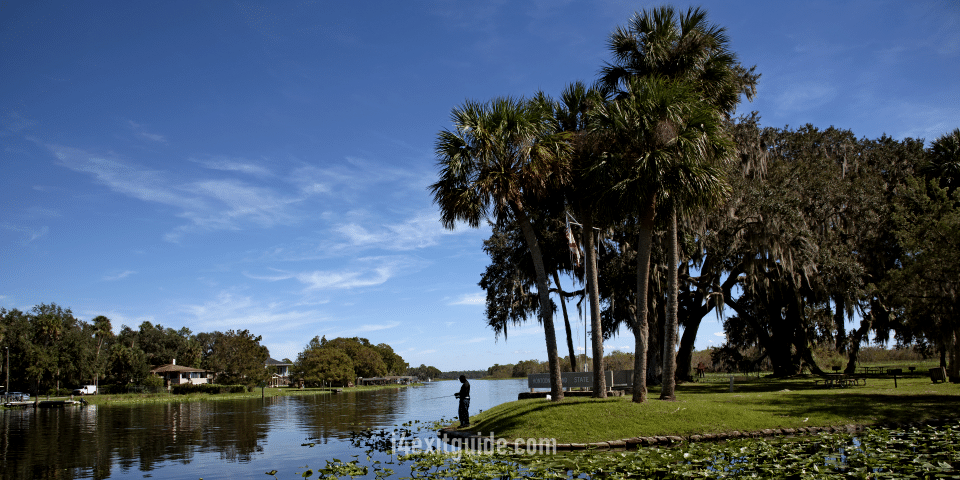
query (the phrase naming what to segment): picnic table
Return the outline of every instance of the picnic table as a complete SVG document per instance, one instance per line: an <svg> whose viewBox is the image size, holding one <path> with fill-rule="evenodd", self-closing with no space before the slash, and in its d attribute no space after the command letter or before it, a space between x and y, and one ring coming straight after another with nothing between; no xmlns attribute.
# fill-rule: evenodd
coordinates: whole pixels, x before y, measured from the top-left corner
<svg viewBox="0 0 960 480"><path fill-rule="evenodd" d="M836 387L845 387L853 385L860 385L862 381L865 386L866 382L866 378L861 375L850 375L838 373L834 373L830 374L823 374L820 379L814 381L815 385L818 385L822 382L824 386L829 388Z"/></svg>
<svg viewBox="0 0 960 480"><path fill-rule="evenodd" d="M876 373L882 375L888 367L884 366L864 366L860 367L863 373L866 374Z"/></svg>

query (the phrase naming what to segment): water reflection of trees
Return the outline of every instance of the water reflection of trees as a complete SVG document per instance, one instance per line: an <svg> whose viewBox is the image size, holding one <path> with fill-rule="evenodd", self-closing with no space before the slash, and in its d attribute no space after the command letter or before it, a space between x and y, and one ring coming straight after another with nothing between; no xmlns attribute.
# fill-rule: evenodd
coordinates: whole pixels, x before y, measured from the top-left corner
<svg viewBox="0 0 960 480"><path fill-rule="evenodd" d="M0 480L18 480L23 478L70 480L77 478L105 479L110 477L113 467L125 473L130 470L151 471L164 462L191 463L196 453L216 451L224 461L249 461L254 454L263 451L262 443L267 435L270 424L266 406L256 401L221 401L132 406L44 409L3 412L0 440L0 457L4 466L0 471Z"/></svg>
<svg viewBox="0 0 960 480"><path fill-rule="evenodd" d="M300 407L301 424L305 427L308 433L307 441L327 444L331 439L340 440L350 440L350 432L382 424L384 419L392 417L398 410L398 404L402 401L397 394L400 389L387 389L374 391L348 392L325 396L305 397L305 401Z"/></svg>

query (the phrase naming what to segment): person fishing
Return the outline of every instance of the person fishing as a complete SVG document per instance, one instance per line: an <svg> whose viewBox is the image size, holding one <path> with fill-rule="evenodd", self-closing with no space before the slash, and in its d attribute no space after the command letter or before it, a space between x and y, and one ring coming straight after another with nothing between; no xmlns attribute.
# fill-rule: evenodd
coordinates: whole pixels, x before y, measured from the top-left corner
<svg viewBox="0 0 960 480"><path fill-rule="evenodd" d="M470 385L465 376L466 375L460 375L459 379L462 384L459 392L454 394L455 397L459 399L459 405L458 414L460 422L460 428L469 427L469 416L468 412L470 400Z"/></svg>

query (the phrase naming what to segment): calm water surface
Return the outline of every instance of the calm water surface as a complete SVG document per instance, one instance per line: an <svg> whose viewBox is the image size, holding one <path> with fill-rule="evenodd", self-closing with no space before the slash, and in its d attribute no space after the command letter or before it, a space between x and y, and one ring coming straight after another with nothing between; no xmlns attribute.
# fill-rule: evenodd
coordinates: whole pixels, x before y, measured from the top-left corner
<svg viewBox="0 0 960 480"><path fill-rule="evenodd" d="M336 458L346 461L364 453L350 444L350 432L369 428L390 430L403 423L418 420L422 422L456 418L457 402L453 394L459 390L459 381L443 381L418 387L308 396L271 397L266 399L234 400L118 406L90 406L82 408L7 410L0 411L0 479L110 479L133 478L178 479L271 478L263 473L277 469L277 479L292 478L305 466L323 467L327 461ZM471 415L516 398L518 393L526 390L526 379L493 381L471 380ZM421 436L435 438L435 433L425 431ZM409 472L398 469L397 474L409 476Z"/></svg>

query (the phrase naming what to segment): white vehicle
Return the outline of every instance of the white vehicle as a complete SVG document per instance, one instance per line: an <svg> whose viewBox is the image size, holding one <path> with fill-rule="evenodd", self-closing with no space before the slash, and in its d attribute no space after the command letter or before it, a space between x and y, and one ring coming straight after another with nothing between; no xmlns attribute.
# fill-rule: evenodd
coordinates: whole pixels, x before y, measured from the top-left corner
<svg viewBox="0 0 960 480"><path fill-rule="evenodd" d="M89 395L97 393L97 385L85 385L80 388L73 391L73 395Z"/></svg>

